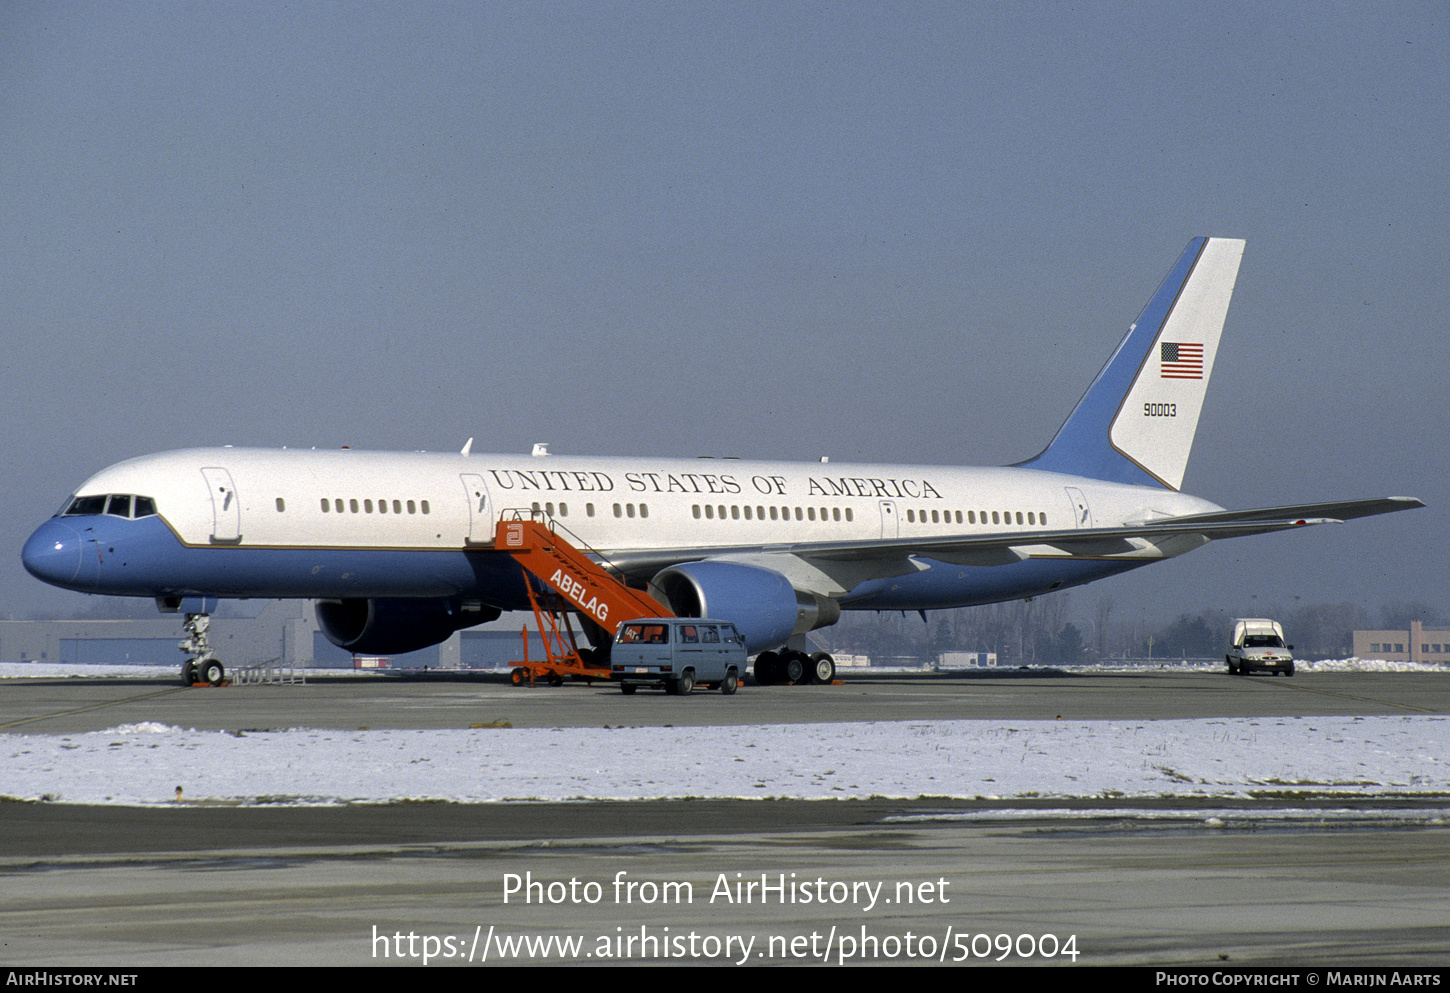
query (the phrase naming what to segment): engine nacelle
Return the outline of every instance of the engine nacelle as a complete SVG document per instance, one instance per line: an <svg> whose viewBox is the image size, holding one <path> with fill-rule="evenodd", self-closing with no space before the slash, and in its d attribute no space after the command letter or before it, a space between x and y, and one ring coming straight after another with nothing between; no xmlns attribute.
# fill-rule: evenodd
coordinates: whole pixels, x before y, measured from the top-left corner
<svg viewBox="0 0 1450 993"><path fill-rule="evenodd" d="M732 622L741 631L750 654L779 647L792 636L835 623L840 617L840 606L828 598L796 590L783 574L766 568L728 561L708 560L668 567L651 579L650 592L679 616L713 618Z"/></svg>
<svg viewBox="0 0 1450 993"><path fill-rule="evenodd" d="M355 654L391 656L419 650L445 641L457 630L496 619L501 613L498 609L484 605L470 604L468 610L455 601L435 599L347 599L317 601L316 616L321 630L332 643Z"/></svg>

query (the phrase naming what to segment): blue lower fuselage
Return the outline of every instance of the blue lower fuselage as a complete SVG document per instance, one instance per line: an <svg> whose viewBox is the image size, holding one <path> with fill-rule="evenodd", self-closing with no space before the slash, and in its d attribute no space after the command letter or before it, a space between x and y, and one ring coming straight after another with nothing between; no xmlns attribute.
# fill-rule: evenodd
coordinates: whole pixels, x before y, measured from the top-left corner
<svg viewBox="0 0 1450 993"><path fill-rule="evenodd" d="M85 593L158 598L194 597L303 599L408 598L474 600L506 610L529 609L523 571L510 555L488 549L400 549L260 548L237 545L185 546L159 516L130 520L101 516L51 518L36 530L21 553L26 569L46 583ZM994 566L960 566L917 557L920 572L860 583L840 602L843 609L943 609L1033 596L1123 572L1144 563L1123 561L1038 559Z"/></svg>

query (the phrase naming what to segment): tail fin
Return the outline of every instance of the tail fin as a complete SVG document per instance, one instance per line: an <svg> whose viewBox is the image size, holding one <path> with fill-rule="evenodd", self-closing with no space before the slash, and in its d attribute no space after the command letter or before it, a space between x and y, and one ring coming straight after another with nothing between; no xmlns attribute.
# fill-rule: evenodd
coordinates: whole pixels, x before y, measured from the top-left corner
<svg viewBox="0 0 1450 993"><path fill-rule="evenodd" d="M1019 466L1116 482L1180 489L1245 243L1240 239L1194 238L1046 449Z"/></svg>

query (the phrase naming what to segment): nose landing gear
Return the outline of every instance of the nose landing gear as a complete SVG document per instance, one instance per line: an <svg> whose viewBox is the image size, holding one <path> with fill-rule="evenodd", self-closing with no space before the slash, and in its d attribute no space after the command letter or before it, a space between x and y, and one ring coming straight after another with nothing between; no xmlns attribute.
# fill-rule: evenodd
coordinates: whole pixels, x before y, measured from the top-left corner
<svg viewBox="0 0 1450 993"><path fill-rule="evenodd" d="M189 637L178 644L178 648L188 656L181 669L182 684L190 686L201 682L219 687L225 680L225 670L220 660L213 656L208 637L210 618L207 613L186 613L184 629Z"/></svg>

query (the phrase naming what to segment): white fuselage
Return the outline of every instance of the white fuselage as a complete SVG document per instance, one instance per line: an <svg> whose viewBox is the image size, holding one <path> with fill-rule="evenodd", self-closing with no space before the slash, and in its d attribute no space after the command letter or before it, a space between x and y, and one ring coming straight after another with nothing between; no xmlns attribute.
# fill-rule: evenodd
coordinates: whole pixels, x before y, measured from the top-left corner
<svg viewBox="0 0 1450 993"><path fill-rule="evenodd" d="M1097 556L1031 544L1030 535L1088 530L1217 510L1213 504L1162 488L1113 483L1028 469L663 459L215 448L178 451L129 460L100 471L78 488L73 504L100 495L130 494L154 501L155 515L129 521L98 512L53 517L26 545L26 568L50 583L89 592L155 597L458 598L513 610L525 605L518 569L491 546L497 521L514 508L546 514L576 543L605 558L635 563L633 578L644 582L663 565L723 557L780 572L796 586L850 609L932 609L1029 596L1101 577L1198 547L1203 541L1128 540ZM1014 553L935 555L910 546L942 537L1017 534Z"/></svg>
<svg viewBox="0 0 1450 993"><path fill-rule="evenodd" d="M595 550L734 547L806 543L1117 526L1221 509L1204 500L1160 488L1125 485L1023 469L664 459L218 448L177 451L120 462L88 479L75 494L135 493L155 497L161 516L186 546L315 549L463 549L492 542L495 521L508 509L544 511ZM234 506L211 490L230 478Z"/></svg>

